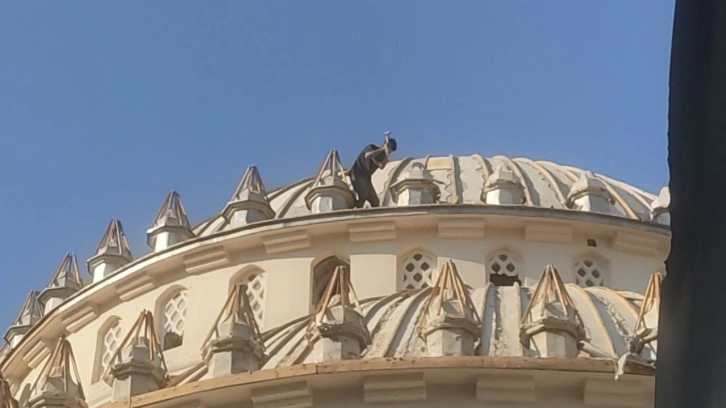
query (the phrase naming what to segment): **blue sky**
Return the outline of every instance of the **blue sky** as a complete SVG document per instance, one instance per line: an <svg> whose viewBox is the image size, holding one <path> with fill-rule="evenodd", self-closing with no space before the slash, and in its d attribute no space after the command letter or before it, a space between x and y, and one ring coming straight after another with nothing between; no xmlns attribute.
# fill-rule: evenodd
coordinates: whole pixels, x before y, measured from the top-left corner
<svg viewBox="0 0 726 408"><path fill-rule="evenodd" d="M111 217L121 218L136 256L146 252L145 232L169 189L179 190L194 224L223 208L247 165L257 164L268 187L275 187L314 174L329 149L337 148L348 164L364 144L380 141L385 130L393 130L402 156L468 154L524 156L587 168L655 192L667 182L666 148L668 80L673 0L611 1L464 1L444 2L422 1L218 1L8 2L0 6L0 268L3 280L0 296L0 329L10 322L29 290L43 288L67 251L76 251L86 276L85 264Z"/></svg>

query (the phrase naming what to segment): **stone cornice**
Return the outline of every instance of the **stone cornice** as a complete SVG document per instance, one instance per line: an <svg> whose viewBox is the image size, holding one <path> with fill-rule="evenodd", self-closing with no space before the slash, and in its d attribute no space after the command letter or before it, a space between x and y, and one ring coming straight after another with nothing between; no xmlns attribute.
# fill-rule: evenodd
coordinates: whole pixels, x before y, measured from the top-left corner
<svg viewBox="0 0 726 408"><path fill-rule="evenodd" d="M450 371L469 371L477 375L469 382L480 401L514 402L513 397L505 395L509 390L519 394L528 389L530 394L518 396L518 402L531 401L534 397L533 391L538 382L538 372L545 371L545 378L554 372L567 373L579 373L577 382L582 390L584 401L597 402L607 394L611 398L617 398L619 382L615 382L612 377L616 363L610 360L503 357L437 357L439 358L358 360L326 364L306 364L228 376L180 385L145 394L128 400L106 404L102 408L142 408L166 405L172 401L177 405L189 400L201 400L204 396L217 391L234 389L235 403L248 398L256 405L271 407L283 406L294 398L309 406L316 380L324 381L333 377L341 379L343 375L352 375L352 384L358 384L363 390L362 398L368 402L418 401L426 398L425 388L430 380L421 373L433 370L444 374ZM620 380L628 385L623 392L627 396L646 391L654 376L654 369L629 363L625 368L626 378ZM506 384L501 381L487 381L495 373L516 381ZM289 391L274 398L267 398L271 391L278 390L278 385ZM588 375L588 380L583 383L582 374ZM390 390L405 391L402 396ZM489 370L507 370L506 374Z"/></svg>
<svg viewBox="0 0 726 408"><path fill-rule="evenodd" d="M530 235L546 235L550 227L558 231L558 241L579 230L610 237L616 242L613 248L639 253L666 252L671 233L667 226L609 215L568 210L518 206L466 205L437 204L433 205L349 210L264 221L188 240L158 252L148 254L124 266L102 281L86 286L42 319L28 332L23 340L4 360L0 369L12 376L20 375L14 367L22 370L23 362L21 356L29 351L28 346L36 342L32 339L44 331L50 320L59 320L72 332L77 331L101 314L107 305L122 301L127 301L154 288L158 277L181 269L193 274L200 274L229 265L232 253L251 248L263 248L267 254L277 254L298 251L315 246L314 241L316 235L328 235L331 231L347 234L352 242L395 238L402 229L431 228L431 233L442 238L480 238L485 226L495 228L504 225L524 231L530 224Z"/></svg>

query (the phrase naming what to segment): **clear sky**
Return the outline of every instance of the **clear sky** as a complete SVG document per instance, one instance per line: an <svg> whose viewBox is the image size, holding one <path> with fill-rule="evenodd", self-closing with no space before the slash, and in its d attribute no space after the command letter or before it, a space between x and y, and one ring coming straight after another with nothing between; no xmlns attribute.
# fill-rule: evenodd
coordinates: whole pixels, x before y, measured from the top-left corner
<svg viewBox="0 0 726 408"><path fill-rule="evenodd" d="M194 224L222 209L248 165L257 164L269 189L314 174L329 149L337 148L348 165L365 143L381 141L384 130L391 130L399 143L399 156L466 154L525 156L591 169L656 193L667 181L666 147L668 80L673 0L605 1L250 1L214 1L6 2L0 6L0 325L3 331L30 290L43 288L67 251L76 252L87 279L85 260L91 255L111 217L121 218L136 256L146 253L145 231L169 190L179 191Z"/></svg>

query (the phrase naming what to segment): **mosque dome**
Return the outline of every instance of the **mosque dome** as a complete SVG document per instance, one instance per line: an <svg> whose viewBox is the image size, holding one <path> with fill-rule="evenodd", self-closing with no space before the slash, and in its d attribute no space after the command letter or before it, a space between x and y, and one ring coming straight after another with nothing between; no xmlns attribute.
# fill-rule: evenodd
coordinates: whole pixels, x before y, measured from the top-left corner
<svg viewBox="0 0 726 408"><path fill-rule="evenodd" d="M602 406L644 406L652 403L657 345L658 310L663 263L670 246L668 187L655 195L592 171L524 158L461 156L406 158L390 163L371 178L382 206L354 209L355 196L347 172L333 149L314 176L268 192L260 169L250 165L224 207L195 227L178 192L169 193L146 233L150 252L137 257L132 253L123 223L113 218L86 265L92 280L84 284L74 252L66 254L46 287L31 292L8 331L0 357L0 398L6 406L57 407L162 408L171 405L218 406L240 404L261 408L375 404L438 407L444 404Z"/></svg>

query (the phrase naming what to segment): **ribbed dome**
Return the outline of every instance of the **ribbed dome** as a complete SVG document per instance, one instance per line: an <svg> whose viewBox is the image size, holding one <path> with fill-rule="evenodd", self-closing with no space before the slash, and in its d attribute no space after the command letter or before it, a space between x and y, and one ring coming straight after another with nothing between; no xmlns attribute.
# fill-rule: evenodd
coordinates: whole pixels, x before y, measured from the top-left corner
<svg viewBox="0 0 726 408"><path fill-rule="evenodd" d="M622 182L583 170L546 161L535 161L524 158L511 159L503 156L484 158L478 155L466 156L449 156L418 158L414 159L408 158L389 163L386 168L374 174L373 183L378 192L382 207L393 207L398 205L390 188L408 177L409 170L422 167L432 176L440 191L439 203L456 204L510 204L489 202L485 199L488 190L507 184L515 183L517 190L523 192L522 203L511 203L537 207L602 212L612 215L636 220L651 221L651 206L656 196ZM315 180L309 178L275 190L267 195L276 218L287 218L307 215L311 213L305 201L305 197ZM232 228L221 214L206 220L195 229L195 235L202 236ZM598 190L591 193L606 201L604 212L601 205L596 211L586 205L581 208L572 202L587 193L588 186L596 186ZM499 174L509 175L508 179L496 180Z"/></svg>
<svg viewBox="0 0 726 408"><path fill-rule="evenodd" d="M581 357L615 359L628 352L627 339L633 335L643 296L635 293L615 291L607 288L582 288L573 284L566 284L566 290L572 299L586 331L586 341L590 346L584 348ZM364 301L361 305L366 323L372 336L372 343L363 353L362 359L383 358L410 358L427 356L426 344L416 330L418 320L422 317L425 301L430 294L431 288L417 291L404 291L388 297ZM498 287L490 284L488 287L471 290L470 294L483 325L480 345L477 354L484 356L513 357L538 357L535 351L524 348L520 339L520 322L532 294L532 288L520 287ZM265 333L267 349L270 357L263 368L271 368L303 363L313 363L305 335L309 319L291 323L271 332Z"/></svg>

